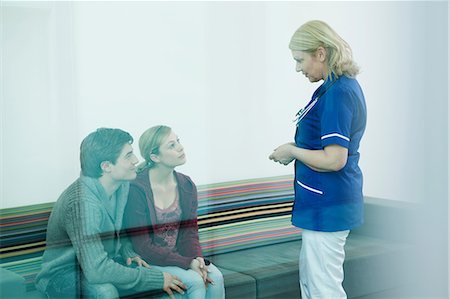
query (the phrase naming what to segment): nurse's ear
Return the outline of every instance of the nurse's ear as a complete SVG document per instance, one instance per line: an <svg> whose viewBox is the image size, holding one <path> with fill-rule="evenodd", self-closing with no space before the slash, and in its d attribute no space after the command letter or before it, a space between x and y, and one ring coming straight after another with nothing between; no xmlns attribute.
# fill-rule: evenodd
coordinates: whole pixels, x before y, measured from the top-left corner
<svg viewBox="0 0 450 299"><path fill-rule="evenodd" d="M326 49L324 47L320 46L317 49L315 54L317 59L321 62L322 62L322 63L326 61L327 53Z"/></svg>

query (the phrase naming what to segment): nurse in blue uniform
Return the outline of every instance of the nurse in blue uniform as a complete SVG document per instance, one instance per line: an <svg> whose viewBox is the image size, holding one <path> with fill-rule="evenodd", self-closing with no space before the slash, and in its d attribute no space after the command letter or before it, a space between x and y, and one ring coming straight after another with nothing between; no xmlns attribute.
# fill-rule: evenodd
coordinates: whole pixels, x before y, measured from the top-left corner
<svg viewBox="0 0 450 299"><path fill-rule="evenodd" d="M360 156L358 150L366 125L366 107L363 92L355 77L360 70L353 60L351 48L332 28L322 21L310 21L301 26L292 36L289 47L296 62L296 71L301 72L312 82L324 81L313 94L310 102L296 114L296 126L295 142L284 144L275 149L269 158L274 161L286 165L295 160L295 199L292 214L292 224L302 229L302 246L299 259L300 285L303 299L342 299L347 298L342 282L344 277L343 266L345 256L344 247L349 231L363 224L363 215L362 174L358 164Z"/></svg>

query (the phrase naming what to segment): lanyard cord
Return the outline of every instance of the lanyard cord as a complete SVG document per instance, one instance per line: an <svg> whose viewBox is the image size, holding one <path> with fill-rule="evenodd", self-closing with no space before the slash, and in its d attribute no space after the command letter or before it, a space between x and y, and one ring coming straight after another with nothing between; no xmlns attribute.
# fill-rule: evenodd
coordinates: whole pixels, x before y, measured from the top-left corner
<svg viewBox="0 0 450 299"><path fill-rule="evenodd" d="M298 124L303 117L308 113L320 98L321 97L327 92L338 79L339 78L335 78L332 83L328 86L327 86L325 90L320 93L311 103L304 108L300 109L297 113L294 120L297 124L298 126Z"/></svg>
<svg viewBox="0 0 450 299"><path fill-rule="evenodd" d="M334 79L332 83L319 95L314 99L317 100L329 90L329 88L331 88L334 83L339 79L337 78L335 79Z"/></svg>

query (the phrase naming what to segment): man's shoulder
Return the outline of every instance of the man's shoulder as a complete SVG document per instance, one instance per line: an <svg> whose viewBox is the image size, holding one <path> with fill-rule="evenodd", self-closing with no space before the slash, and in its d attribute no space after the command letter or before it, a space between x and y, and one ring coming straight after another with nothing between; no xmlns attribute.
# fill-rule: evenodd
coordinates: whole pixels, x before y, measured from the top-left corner
<svg viewBox="0 0 450 299"><path fill-rule="evenodd" d="M67 187L62 193L55 204L55 207L66 208L79 204L86 204L91 206L95 206L100 204L99 197L87 183L80 177Z"/></svg>

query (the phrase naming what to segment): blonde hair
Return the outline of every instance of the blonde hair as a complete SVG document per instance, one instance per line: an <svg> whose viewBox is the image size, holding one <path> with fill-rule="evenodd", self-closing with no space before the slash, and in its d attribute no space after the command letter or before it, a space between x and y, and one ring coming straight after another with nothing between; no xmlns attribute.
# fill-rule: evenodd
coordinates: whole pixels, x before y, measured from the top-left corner
<svg viewBox="0 0 450 299"><path fill-rule="evenodd" d="M167 126L163 125L157 125L159 126L154 126L148 129L140 136L139 141L139 147L142 157L146 160L137 166L137 172L141 172L146 169L154 167L155 165L154 161L150 158L152 154L159 154L159 149L161 145L164 140L171 132L171 128Z"/></svg>
<svg viewBox="0 0 450 299"><path fill-rule="evenodd" d="M350 77L355 77L359 72L359 68L353 60L352 51L348 43L339 36L329 25L322 21L314 20L306 23L296 30L290 41L289 48L293 51L303 51L311 54L316 52L319 47L325 48L327 55L327 77L330 77L332 74L336 76L346 75Z"/></svg>

